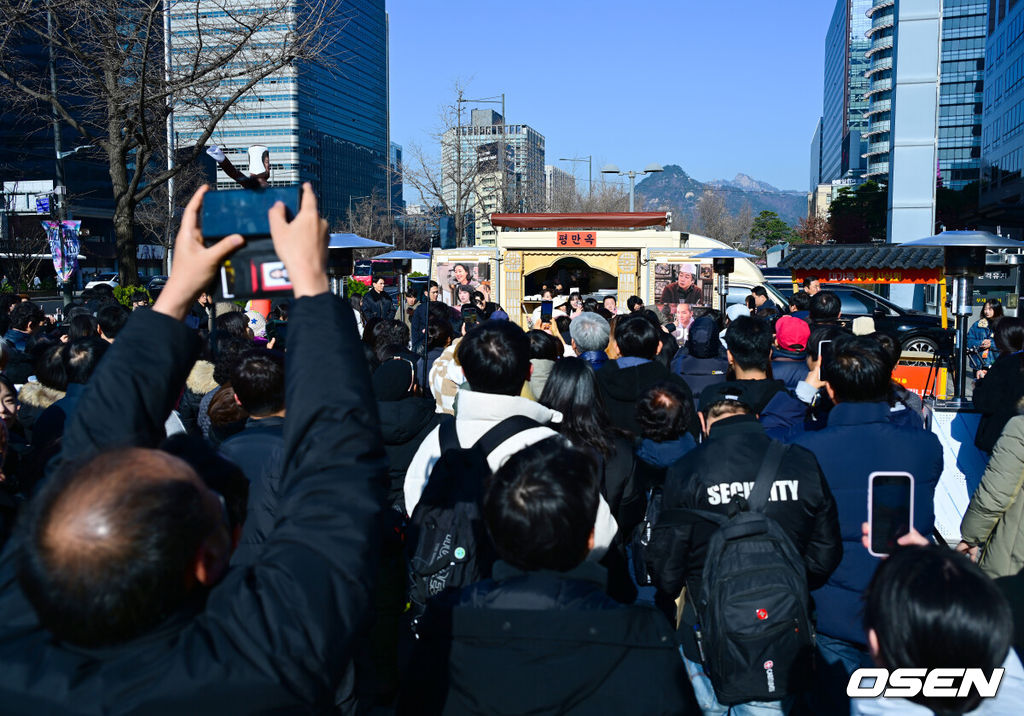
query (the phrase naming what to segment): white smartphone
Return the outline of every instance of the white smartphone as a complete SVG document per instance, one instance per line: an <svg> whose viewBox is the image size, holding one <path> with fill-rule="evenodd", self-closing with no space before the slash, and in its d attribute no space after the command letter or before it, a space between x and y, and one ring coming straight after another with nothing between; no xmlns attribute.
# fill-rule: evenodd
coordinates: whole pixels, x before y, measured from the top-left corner
<svg viewBox="0 0 1024 716"><path fill-rule="evenodd" d="M891 554L897 547L897 539L909 533L913 523L914 477L906 472L889 472L880 471L869 474L868 509L869 539L869 552L875 556L885 556Z"/></svg>

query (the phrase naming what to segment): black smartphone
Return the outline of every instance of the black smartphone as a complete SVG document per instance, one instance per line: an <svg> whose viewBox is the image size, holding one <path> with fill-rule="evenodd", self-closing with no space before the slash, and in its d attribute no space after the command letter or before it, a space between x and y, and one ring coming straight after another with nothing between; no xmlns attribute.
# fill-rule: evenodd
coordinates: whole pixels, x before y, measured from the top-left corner
<svg viewBox="0 0 1024 716"><path fill-rule="evenodd" d="M471 328L478 325L480 318L478 308L467 305L462 307L461 312L463 321L467 328Z"/></svg>
<svg viewBox="0 0 1024 716"><path fill-rule="evenodd" d="M914 481L912 474L904 472L872 472L869 477L868 508L869 538L869 552L877 557L891 554L897 548L897 539L909 533L913 523L913 503Z"/></svg>
<svg viewBox="0 0 1024 716"><path fill-rule="evenodd" d="M819 380L824 381L829 381L829 375L828 371L833 361L833 348L831 340L824 340L819 342L818 346L819 364Z"/></svg>
<svg viewBox="0 0 1024 716"><path fill-rule="evenodd" d="M540 319L542 323L550 323L553 315L553 300L545 300L541 302L540 313Z"/></svg>
<svg viewBox="0 0 1024 716"><path fill-rule="evenodd" d="M290 221L299 210L301 189L297 186L260 189L223 190L207 192L203 199L202 218L203 240L210 244L236 232L246 238L246 245L237 251L222 265L216 283L215 294L217 298L227 300L291 296L292 286L283 263L276 255L270 235L268 211L279 200L286 206L286 218Z"/></svg>
<svg viewBox="0 0 1024 716"><path fill-rule="evenodd" d="M286 206L286 218L290 221L299 210L301 191L299 186L249 190L249 189L208 191L203 198L201 222L203 237L208 242L214 242L226 236L237 233L248 240L270 237L268 211L279 200Z"/></svg>

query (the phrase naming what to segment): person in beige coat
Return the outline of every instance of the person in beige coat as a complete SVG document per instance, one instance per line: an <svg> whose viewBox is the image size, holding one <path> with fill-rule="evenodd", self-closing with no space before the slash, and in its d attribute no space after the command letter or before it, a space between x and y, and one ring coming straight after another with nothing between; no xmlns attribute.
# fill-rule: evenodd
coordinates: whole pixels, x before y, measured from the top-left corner
<svg viewBox="0 0 1024 716"><path fill-rule="evenodd" d="M968 553L991 578L1015 575L1024 568L1024 499L1021 494L1024 483L1024 416L1016 416L1007 423L993 450L992 456L980 483L972 497L961 524L962 542L956 547L959 551Z"/></svg>

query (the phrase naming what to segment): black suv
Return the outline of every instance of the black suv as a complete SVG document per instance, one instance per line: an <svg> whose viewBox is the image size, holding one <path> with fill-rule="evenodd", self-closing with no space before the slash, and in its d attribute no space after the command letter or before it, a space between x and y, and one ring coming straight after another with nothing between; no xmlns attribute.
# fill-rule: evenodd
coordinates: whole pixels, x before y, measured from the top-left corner
<svg viewBox="0 0 1024 716"><path fill-rule="evenodd" d="M822 290L830 291L838 295L841 301L841 314L845 324L860 316L871 316L874 320L876 329L891 336L900 343L903 350L950 355L954 344L954 330L941 328L940 317L931 314L905 309L870 291L858 286L841 284L822 284ZM789 273L779 269L765 269L764 273L766 283L787 297L792 293L793 283Z"/></svg>
<svg viewBox="0 0 1024 716"><path fill-rule="evenodd" d="M821 289L835 293L841 299L841 318L851 321L860 316L872 316L877 331L890 335L899 342L903 350L950 355L954 345L954 332L950 329L942 329L939 316L903 308L872 292L857 286L838 284L825 284Z"/></svg>

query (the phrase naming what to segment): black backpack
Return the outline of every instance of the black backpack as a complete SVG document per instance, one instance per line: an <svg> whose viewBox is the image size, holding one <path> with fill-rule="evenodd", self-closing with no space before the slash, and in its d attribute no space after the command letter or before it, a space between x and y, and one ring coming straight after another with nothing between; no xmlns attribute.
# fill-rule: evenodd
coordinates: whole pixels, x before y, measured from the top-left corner
<svg viewBox="0 0 1024 716"><path fill-rule="evenodd" d="M702 576L700 599L694 606L698 617L696 635L704 667L715 689L717 700L725 706L754 701L775 701L805 689L812 670L815 637L812 623L805 562L792 542L777 522L763 513L786 446L778 441L771 441L743 510L730 517L698 509L693 512L720 525L710 538Z"/></svg>
<svg viewBox="0 0 1024 716"><path fill-rule="evenodd" d="M406 553L408 565L411 616L418 617L424 612L428 601L445 591L460 588L489 577L496 557L482 517L482 502L485 480L491 473L487 456L502 443L522 431L541 425L526 416L512 416L498 423L469 448L463 448L459 443L454 420L445 420L439 427L440 457L433 467L428 481L410 519L406 532Z"/></svg>
<svg viewBox="0 0 1024 716"><path fill-rule="evenodd" d="M640 587L653 585L653 581L647 566L648 552L653 530L662 511L664 482L667 468L656 468L637 458L636 479L643 490L645 507L642 520L635 527L629 542L630 564L635 582Z"/></svg>

